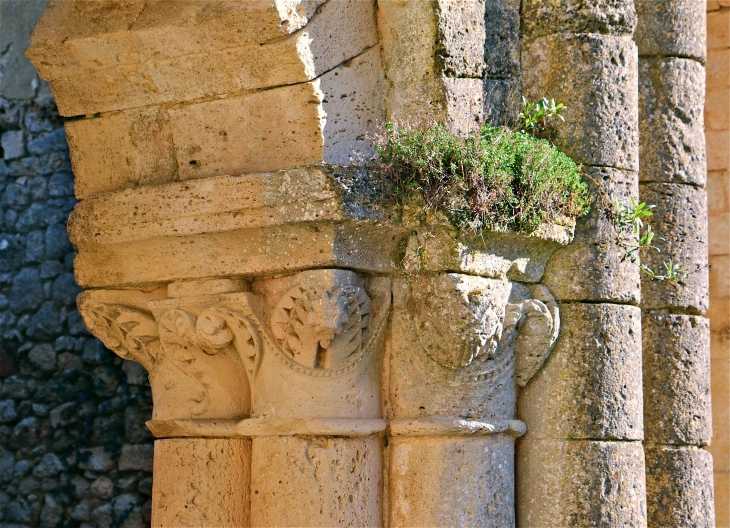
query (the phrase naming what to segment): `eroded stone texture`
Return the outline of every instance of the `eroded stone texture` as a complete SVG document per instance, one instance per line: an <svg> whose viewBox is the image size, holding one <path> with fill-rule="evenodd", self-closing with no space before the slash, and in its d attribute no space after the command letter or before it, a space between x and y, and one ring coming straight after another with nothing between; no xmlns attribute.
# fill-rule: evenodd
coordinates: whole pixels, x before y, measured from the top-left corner
<svg viewBox="0 0 730 528"><path fill-rule="evenodd" d="M542 369L520 393L518 404L518 417L528 424L530 439L545 438L627 440L639 440L643 438L642 415L641 344L641 313L638 307L608 304L560 303L562 329L555 346Z"/></svg>
<svg viewBox="0 0 730 528"><path fill-rule="evenodd" d="M562 114L571 126L563 126L559 120L547 125L548 134L559 147L580 163L633 170L638 170L638 120L636 112L638 98L637 87L637 50L630 37L589 34L558 34L535 39L524 44L522 53L523 93L531 101L547 96L565 104L566 108Z"/></svg>
<svg viewBox="0 0 730 528"><path fill-rule="evenodd" d="M702 317L644 312L642 326L643 346L644 410L645 437L648 442L679 445L708 445L712 436L712 424L710 390L709 320Z"/></svg>
<svg viewBox="0 0 730 528"><path fill-rule="evenodd" d="M382 524L382 439L377 437L351 438L310 436L306 437L260 437L254 439L251 478L251 526L287 526L294 527L313 526L378 526Z"/></svg>
<svg viewBox="0 0 730 528"><path fill-rule="evenodd" d="M526 38L533 38L553 33L593 33L619 35L623 34L632 35L637 22L637 18L633 0L527 0L523 3L522 14L524 20L523 29Z"/></svg>
<svg viewBox="0 0 730 528"><path fill-rule="evenodd" d="M641 297L640 271L636 265L625 259L625 251L619 247L619 236L612 219L610 197L615 197L628 205L631 199L639 199L637 173L610 168L587 167L588 183L597 197L588 215L577 220L574 242L557 250L548 261L542 281L559 301L601 301L638 304Z"/></svg>
<svg viewBox="0 0 730 528"><path fill-rule="evenodd" d="M713 493L712 456L702 449L686 447L680 448L665 446L645 446L648 526L652 528L677 527L691 526L701 528L711 528L715 526L715 513Z"/></svg>
<svg viewBox="0 0 730 528"><path fill-rule="evenodd" d="M645 56L651 55L689 57L700 60L704 60L706 53L706 3L694 0L664 0L660 2L655 0L636 0L636 7L638 22L634 38L638 46L640 55Z"/></svg>
<svg viewBox="0 0 730 528"><path fill-rule="evenodd" d="M514 525L514 488L512 483L514 472L514 440L506 435L491 435L478 438L460 437L417 437L413 438L393 437L389 443L390 465L389 492L390 526L475 526L500 528Z"/></svg>
<svg viewBox="0 0 730 528"><path fill-rule="evenodd" d="M181 527L188 526L211 527L233 527L250 526L251 440L242 438L217 439L211 438L171 438L156 441L154 449L154 468L153 493L155 497L151 525L155 527Z"/></svg>
<svg viewBox="0 0 730 528"><path fill-rule="evenodd" d="M155 106L143 109L127 111L99 118L68 121L65 125L70 150L73 154L72 161L75 180L74 191L79 200L100 192L119 190L126 188L164 183L175 179L177 168L168 114Z"/></svg>
<svg viewBox="0 0 730 528"><path fill-rule="evenodd" d="M518 442L516 460L517 482L517 525L524 528L533 527L601 526L615 528L627 526L646 526L646 504L643 449L640 442L572 441L525 438Z"/></svg>
<svg viewBox="0 0 730 528"><path fill-rule="evenodd" d="M485 11L485 49L486 71L487 76L501 78L515 78L520 76L520 0L492 0L486 2Z"/></svg>
<svg viewBox="0 0 730 528"><path fill-rule="evenodd" d="M239 36L254 28L244 27L260 17L262 35L269 31L287 34L279 14L271 3L256 2L245 7L228 4L221 10L229 17L223 16L198 3L198 12L187 13L187 18L204 28L206 19L217 18L217 35L208 34L208 49L194 48L185 37L180 44L183 49L159 53L147 40L150 31L146 28L134 29L135 18L144 8L144 3L132 2L127 6L110 2L100 17L107 23L116 22L116 27L108 29L83 17L93 35L76 37L67 35L63 45L56 42L59 32L67 32L76 25L67 20L85 2L68 2L47 12L34 35L28 56L41 67L41 74L52 81L60 112L64 115L78 115L165 103L178 103L204 97L218 96L310 81L375 45L377 41L373 1L342 0L337 2L325 2L313 13L304 27L287 38L256 42L257 37L248 33L249 42ZM103 64L113 59L88 49L88 38L96 38L95 44L106 43L126 60L122 63ZM71 71L64 71L54 59L59 47L69 49ZM168 2L157 2L158 17L181 15L173 6L167 14L161 4L175 4ZM56 62L56 68L43 68L43 62ZM78 71L78 67L84 63L87 56L92 64ZM163 36L154 34L159 46L165 41ZM235 22L246 18L243 29ZM297 11L295 3L290 2L293 12ZM115 21L112 12L120 16ZM53 26L60 23L61 30Z"/></svg>
<svg viewBox="0 0 730 528"><path fill-rule="evenodd" d="M690 272L690 276L671 281L655 281L643 273L642 278L642 304L645 309L680 309L692 314L702 314L708 309L709 295L709 283L707 266L708 252L707 216L707 198L705 190L688 185L663 183L641 184L641 200L656 207L651 223L654 231L665 239L656 243L662 253L654 251L645 252L642 256L643 262L658 274L666 272L663 263L669 259L675 264Z"/></svg>
<svg viewBox="0 0 730 528"><path fill-rule="evenodd" d="M640 180L691 184L704 186L707 172L706 161L703 111L705 94L705 68L695 60L670 57L643 57L640 62L639 76L640 80Z"/></svg>

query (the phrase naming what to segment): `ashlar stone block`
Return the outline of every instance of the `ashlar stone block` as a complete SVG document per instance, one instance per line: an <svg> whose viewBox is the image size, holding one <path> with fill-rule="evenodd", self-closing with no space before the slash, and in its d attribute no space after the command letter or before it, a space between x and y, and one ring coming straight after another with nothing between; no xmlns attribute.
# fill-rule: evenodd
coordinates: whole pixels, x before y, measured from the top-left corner
<svg viewBox="0 0 730 528"><path fill-rule="evenodd" d="M556 250L547 263L542 281L559 301L589 301L639 304L641 297L640 269L625 258L625 252L620 246L621 238L612 220L610 197L615 197L628 205L631 199L639 199L638 173L605 167L587 167L587 182L597 197L588 215L577 220L574 242Z"/></svg>
<svg viewBox="0 0 730 528"><path fill-rule="evenodd" d="M648 442L677 445L708 445L712 437L712 417L710 393L710 339L709 320L702 317L644 312L642 324L643 347L644 411L645 438Z"/></svg>
<svg viewBox="0 0 730 528"><path fill-rule="evenodd" d="M651 219L652 229L664 239L656 244L662 252L650 251L643 254L643 262L656 272L660 274L665 271L663 263L669 259L675 264L690 272L689 276L672 281L653 281L648 275L642 274L642 287L643 307L650 310L681 309L687 313L701 315L707 311L709 302L708 241L707 214L707 197L706 190L689 185L665 183L640 184L640 201L657 206Z"/></svg>
<svg viewBox="0 0 730 528"><path fill-rule="evenodd" d="M251 440L244 438L169 438L155 441L154 454L153 505L151 527L181 527L188 526L236 528L249 525L250 518Z"/></svg>
<svg viewBox="0 0 730 528"><path fill-rule="evenodd" d="M438 43L437 54L443 74L448 77L467 78L481 78L485 70L485 0L437 0L438 34Z"/></svg>
<svg viewBox="0 0 730 528"><path fill-rule="evenodd" d="M523 93L530 101L547 96L567 105L563 115L570 126L548 125L548 134L555 143L578 162L587 165L607 166L621 169L638 170L638 133L637 50L630 37L595 34L556 34L524 42L522 54Z"/></svg>
<svg viewBox="0 0 730 528"><path fill-rule="evenodd" d="M641 369L641 310L637 307L613 304L560 303L562 329L554 348L542 369L525 388L521 389L518 400L518 417L527 424L530 438L534 440L546 438L613 440L641 440L643 436L643 407Z"/></svg>
<svg viewBox="0 0 730 528"><path fill-rule="evenodd" d="M251 526L323 527L328 526L380 526L382 522L382 461L383 439L378 437L349 438L320 436L296 437L283 437L266 436L253 439L251 485Z"/></svg>
<svg viewBox="0 0 730 528"><path fill-rule="evenodd" d="M705 81L705 68L695 60L669 57L642 57L639 64L640 151L641 162L640 177L642 182L653 181L675 183L687 183L700 186L705 186L707 169L705 150L704 121Z"/></svg>
<svg viewBox="0 0 730 528"><path fill-rule="evenodd" d="M693 0L664 0L660 2L653 0L636 0L636 9L638 16L638 22L634 38L639 48L640 56L673 56L690 57L696 60L704 61L706 54L707 23L706 3Z"/></svg>
<svg viewBox="0 0 730 528"><path fill-rule="evenodd" d="M217 28L222 34L206 49L179 50L171 56L142 56L138 50L154 54L154 47L134 40L135 31L129 31L112 45L119 49L116 56L131 59L86 73L70 73L42 72L43 77L50 79L60 113L67 116L89 114L166 103L177 103L311 81L378 43L373 1L345 0L322 4L319 9L311 11L311 19L291 36L236 46L223 37L227 34L237 35L245 31L224 17ZM50 59L44 56L45 47L50 46L56 54L60 44L54 42L55 34L74 24L63 13L60 30L50 27L53 22L42 23L28 54L38 65ZM222 10L235 19L245 16L246 8L238 8L227 2ZM94 53L93 48L86 53L89 59L102 63L103 49ZM281 16L273 7L283 7L266 4L269 25L273 20L272 15ZM255 2L249 7L254 13L247 25L264 6L264 2ZM214 13L205 14L203 8L191 18L217 18ZM70 61L77 66L84 63L83 55ZM288 2L285 11L296 11L294 2ZM108 19L106 15L96 24L103 24ZM78 2L71 2L68 9L73 9ZM179 19L170 24L180 24Z"/></svg>
<svg viewBox="0 0 730 528"><path fill-rule="evenodd" d="M525 37L529 39L555 33L586 33L616 35L631 35L638 22L633 0L525 0L522 8L523 30Z"/></svg>
<svg viewBox="0 0 730 528"><path fill-rule="evenodd" d="M671 526L694 526L700 528L710 528L715 526L715 512L713 492L713 467L712 456L705 450L694 447L647 446L645 450L646 456L646 491L649 527L656 528Z"/></svg>

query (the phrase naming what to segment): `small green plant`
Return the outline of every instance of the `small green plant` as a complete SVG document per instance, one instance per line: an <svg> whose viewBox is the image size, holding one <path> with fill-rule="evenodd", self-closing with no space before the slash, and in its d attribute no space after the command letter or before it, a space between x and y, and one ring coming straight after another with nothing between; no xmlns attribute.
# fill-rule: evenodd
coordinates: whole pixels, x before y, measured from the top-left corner
<svg viewBox="0 0 730 528"><path fill-rule="evenodd" d="M542 130L546 122L553 118L557 118L564 122L564 118L559 112L566 107L561 103L556 104L554 99L549 100L545 98L533 103L528 102L524 95L522 98L523 108L518 118L522 127L522 132L536 133Z"/></svg>
<svg viewBox="0 0 730 528"><path fill-rule="evenodd" d="M618 244L625 252L624 258L635 264L653 280L662 281L675 281L689 276L691 273L669 259L663 262L664 274L659 274L646 265L639 262L640 251L649 250L660 252L660 248L652 244L656 240L665 240L656 236L649 224L644 221L653 215L654 205L649 205L637 202L633 197L628 205L623 203L614 195L611 200L613 221L618 233Z"/></svg>
<svg viewBox="0 0 730 528"><path fill-rule="evenodd" d="M582 180L580 167L568 156L545 140L525 131L484 125L475 134L465 137L455 136L443 126L437 124L424 128L407 129L388 124L383 135L376 140L380 168L394 182L396 195L402 203L417 194L425 202L426 210L442 212L463 234L483 230L510 230L520 232L531 232L544 222L553 222L557 217L577 218L588 212L592 198L587 184ZM548 112L530 118L536 129L552 113ZM558 111L563 105L551 105Z"/></svg>

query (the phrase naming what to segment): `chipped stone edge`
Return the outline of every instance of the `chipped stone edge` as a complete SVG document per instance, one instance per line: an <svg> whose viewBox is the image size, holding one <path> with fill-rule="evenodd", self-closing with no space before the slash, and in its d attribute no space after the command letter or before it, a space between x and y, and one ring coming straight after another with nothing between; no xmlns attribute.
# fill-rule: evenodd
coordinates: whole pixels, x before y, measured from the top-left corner
<svg viewBox="0 0 730 528"><path fill-rule="evenodd" d="M522 436L527 430L526 424L519 420L493 420L489 421L477 420L470 420L455 418L426 418L422 419L403 419L391 420L389 424L390 436L483 436L504 433L515 438Z"/></svg>

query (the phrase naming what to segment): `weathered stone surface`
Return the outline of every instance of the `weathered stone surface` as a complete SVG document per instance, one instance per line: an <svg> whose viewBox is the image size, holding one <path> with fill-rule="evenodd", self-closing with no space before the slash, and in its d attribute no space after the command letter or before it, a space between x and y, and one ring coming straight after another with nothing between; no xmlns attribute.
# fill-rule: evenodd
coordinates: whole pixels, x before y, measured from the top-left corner
<svg viewBox="0 0 730 528"><path fill-rule="evenodd" d="M464 77L479 78L484 74L485 66L485 0L437 0L438 34L438 43L437 54L442 72L448 77Z"/></svg>
<svg viewBox="0 0 730 528"><path fill-rule="evenodd" d="M643 316L642 332L643 346L644 412L645 437L648 442L679 445L708 445L712 436L712 422L710 392L710 365L709 320L701 317L645 312Z"/></svg>
<svg viewBox="0 0 730 528"><path fill-rule="evenodd" d="M278 170L296 166L322 162L346 164L358 156L368 157L372 152L368 137L375 132L381 117L379 89L380 61L378 48L372 49L311 83L298 84L259 92L241 97L210 101L174 109L169 112L180 179L202 178L208 176ZM260 155L265 149L267 156Z"/></svg>
<svg viewBox="0 0 730 528"><path fill-rule="evenodd" d="M187 439L164 439L155 441L153 493L156 498L152 511L152 526L158 527L177 526L211 526L232 527L249 526L251 489L251 441L243 438L219 439Z"/></svg>
<svg viewBox="0 0 730 528"><path fill-rule="evenodd" d="M492 0L486 2L485 11L485 49L486 75L501 78L515 78L519 76L520 72L520 0Z"/></svg>
<svg viewBox="0 0 730 528"><path fill-rule="evenodd" d="M484 105L484 121L495 126L509 125L514 122L519 114L519 109L521 108L520 87L518 81L508 81L496 79L485 79L483 91Z"/></svg>
<svg viewBox="0 0 730 528"><path fill-rule="evenodd" d="M543 364L553 345L559 326L557 307L547 291L538 285L532 289L506 281L451 273L394 280L392 331L388 347L389 405L393 418L460 417L483 419L511 420L514 416L517 381L523 386Z"/></svg>
<svg viewBox="0 0 730 528"><path fill-rule="evenodd" d="M483 120L484 103L483 80L476 78L454 78L444 77L441 81L445 93L446 105L447 126L454 134L465 135L477 132Z"/></svg>
<svg viewBox="0 0 730 528"><path fill-rule="evenodd" d="M378 526L382 524L382 439L377 437L352 438L311 436L307 437L260 437L253 440L251 472L251 526Z"/></svg>
<svg viewBox="0 0 730 528"><path fill-rule="evenodd" d="M625 204L629 204L631 199L639 199L638 175L634 172L602 167L587 167L588 183L597 197L589 214L576 222L574 242L557 250L548 261L542 281L559 301L599 301L638 304L641 298L640 271L636 265L624 259L626 253L619 246L618 234L611 218L610 196L615 196Z"/></svg>
<svg viewBox="0 0 730 528"><path fill-rule="evenodd" d="M11 160L23 157L25 153L25 147L24 134L22 130L15 131L11 131L3 132L1 138L1 143L3 154L3 159L7 160Z"/></svg>
<svg viewBox="0 0 730 528"><path fill-rule="evenodd" d="M173 180L177 171L171 128L167 113L158 108L151 107L146 109L128 111L97 118L68 121L65 126L70 149L75 179L75 194L79 200L100 192L114 191L143 185L158 184Z"/></svg>
<svg viewBox="0 0 730 528"><path fill-rule="evenodd" d="M527 423L530 439L547 438L620 440L639 440L643 438L642 413L641 346L641 313L638 307L610 304L560 303L561 332L553 350L542 369L528 385L520 391L517 417Z"/></svg>
<svg viewBox="0 0 730 528"><path fill-rule="evenodd" d="M638 104L637 81L637 50L630 37L588 34L558 34L539 38L525 43L522 51L523 92L529 101L545 97L552 98L567 105L563 114L569 126L564 126L558 119L548 125L548 134L558 146L580 163L588 165L608 166L621 169L638 170L638 118L636 110Z"/></svg>
<svg viewBox="0 0 730 528"><path fill-rule="evenodd" d="M29 43L30 34L47 5L49 0L36 0L30 2L26 0L4 0L0 5L0 18L4 20L2 35L0 39L0 47L3 51L0 57L0 96L9 99L32 99L36 94L37 73L23 53Z"/></svg>
<svg viewBox="0 0 730 528"><path fill-rule="evenodd" d="M476 526L500 528L514 525L514 452L513 439L504 435L491 435L477 438L461 437L394 437L389 442L390 470L389 485L390 526Z"/></svg>
<svg viewBox="0 0 730 528"><path fill-rule="evenodd" d="M554 33L591 33L620 35L625 34L630 36L633 32L637 22L637 18L633 0L526 0L522 5L523 32L527 38L534 38Z"/></svg>
<svg viewBox="0 0 730 528"><path fill-rule="evenodd" d="M369 177L367 172L359 169L308 167L271 174L256 174L237 177L218 177L104 194L81 201L69 221L69 232L78 252L75 263L76 277L80 285L115 286L219 276L238 276L322 267L351 267L382 272L397 270L396 249L407 232L402 226L382 224L391 215L382 182ZM157 255L153 261L147 257L151 254Z"/></svg>
<svg viewBox="0 0 730 528"><path fill-rule="evenodd" d="M378 2L378 26L384 63L387 90L385 103L386 121L417 126L435 120L444 122L445 98L440 82L440 75L436 63L436 57L438 38L438 19L434 2L403 2L399 0L383 0Z"/></svg>
<svg viewBox="0 0 730 528"><path fill-rule="evenodd" d="M706 3L693 0L666 0L659 2L652 0L636 0L636 7L638 22L634 38L638 46L640 55L680 56L703 60L706 55Z"/></svg>
<svg viewBox="0 0 730 528"><path fill-rule="evenodd" d="M677 183L688 183L701 186L705 186L707 169L706 162L704 128L705 69L699 62L689 59L666 57L641 57L639 69L640 155L642 161L640 165L640 181L657 181Z"/></svg>
<svg viewBox="0 0 730 528"><path fill-rule="evenodd" d="M692 272L690 276L672 281L656 281L642 273L642 304L645 309L681 309L693 314L702 314L707 311L709 299L709 274L707 268L708 257L707 200L706 191L689 185L661 183L641 184L640 191L641 202L657 205L651 220L652 229L665 239L655 244L661 249L661 253L655 251L647 252L642 256L643 262L660 275L665 271L663 263L669 259L687 271Z"/></svg>
<svg viewBox="0 0 730 528"><path fill-rule="evenodd" d="M639 442L568 441L562 440L532 439L529 435L518 441L516 461L517 483L517 526L526 528L533 527L601 526L615 528L627 526L637 527L646 526L645 468L642 446Z"/></svg>
<svg viewBox="0 0 730 528"><path fill-rule="evenodd" d="M43 72L44 77L52 79L54 93L61 115L79 115L166 103L178 103L204 97L217 96L310 81L377 44L377 32L375 26L374 1L346 0L323 4L307 26L290 37L247 46L233 46L221 38L217 43L220 47L203 53L198 49L186 51L177 56L141 60L134 41L119 42L120 54L136 57L126 64L118 64L88 73L59 76L53 71ZM43 25L27 54L39 65L46 60L42 45L37 45L50 30L51 20ZM223 25L226 32L237 34L236 26ZM102 52L97 51L96 56L89 52L89 59L98 60ZM63 32L70 23L61 21Z"/></svg>
<svg viewBox="0 0 730 528"><path fill-rule="evenodd" d="M715 510L713 502L713 489L712 456L706 451L696 448L678 448L666 446L647 446L645 450L646 458L646 498L648 513L648 526L652 528L690 526L701 528L710 528L715 526Z"/></svg>
<svg viewBox="0 0 730 528"><path fill-rule="evenodd" d="M277 0L273 2L254 0L241 4L235 2L219 4L213 8L204 0L159 0L151 5L139 0L125 1L112 0L102 3L90 4L84 0L75 0L53 4L44 14L32 38L33 49L29 53L44 60L39 66L43 75L51 78L68 77L126 65L144 62L149 57L161 59L196 53L213 51L224 48L259 44L294 33L308 23L323 0Z"/></svg>

